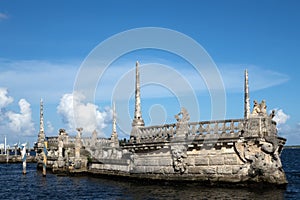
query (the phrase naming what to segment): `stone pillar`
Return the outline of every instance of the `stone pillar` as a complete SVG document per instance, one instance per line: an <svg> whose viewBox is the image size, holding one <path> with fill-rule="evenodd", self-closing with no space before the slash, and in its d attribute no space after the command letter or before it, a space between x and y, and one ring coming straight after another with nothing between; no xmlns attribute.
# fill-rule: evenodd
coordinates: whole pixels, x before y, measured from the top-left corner
<svg viewBox="0 0 300 200"><path fill-rule="evenodd" d="M47 163L47 159L48 151L47 152L48 145L47 141L44 142L43 157L43 176L46 176Z"/></svg>
<svg viewBox="0 0 300 200"><path fill-rule="evenodd" d="M7 143L6 134L5 136L4 149L4 153L6 156L7 152L7 145L6 141Z"/></svg>
<svg viewBox="0 0 300 200"><path fill-rule="evenodd" d="M64 167L65 164L63 155L64 141L63 142L65 131L64 129L60 129L59 131L58 142L58 162L57 160L58 166L59 168Z"/></svg>
<svg viewBox="0 0 300 200"><path fill-rule="evenodd" d="M15 150L14 154L15 152L15 156L17 156L18 145L16 144L14 147L14 152Z"/></svg>
<svg viewBox="0 0 300 200"><path fill-rule="evenodd" d="M113 103L113 113L112 128L111 142L111 146L114 147L119 147L118 134L117 135L116 122L116 112L115 103Z"/></svg>
<svg viewBox="0 0 300 200"><path fill-rule="evenodd" d="M250 114L250 103L249 92L248 77L248 72L246 68L245 72L244 83L244 118L247 118L245 119L249 118Z"/></svg>
<svg viewBox="0 0 300 200"><path fill-rule="evenodd" d="M80 169L81 167L81 161L82 163L81 158L80 151L82 147L82 143L81 138L83 128L78 128L76 129L77 131L77 135L75 141L75 166L74 164L75 169Z"/></svg>
<svg viewBox="0 0 300 200"><path fill-rule="evenodd" d="M26 172L26 145L24 145L22 150L21 153L22 160L23 164L23 172L22 172L25 176Z"/></svg>
<svg viewBox="0 0 300 200"><path fill-rule="evenodd" d="M77 128L76 131L77 129L77 134L75 144L75 159L80 159L80 150L82 146L81 137L83 128Z"/></svg>

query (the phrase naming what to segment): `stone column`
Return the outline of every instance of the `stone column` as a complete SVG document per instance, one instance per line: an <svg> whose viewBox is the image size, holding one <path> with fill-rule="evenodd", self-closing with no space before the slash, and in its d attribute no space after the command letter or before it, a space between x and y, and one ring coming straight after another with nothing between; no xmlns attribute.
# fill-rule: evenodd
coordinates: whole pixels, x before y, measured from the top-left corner
<svg viewBox="0 0 300 200"><path fill-rule="evenodd" d="M47 152L48 145L47 141L44 142L43 157L43 176L46 176L47 163L47 159L48 151Z"/></svg>
<svg viewBox="0 0 300 200"><path fill-rule="evenodd" d="M77 130L77 135L75 141L75 166L74 164L75 169L80 169L81 167L81 162L80 151L82 147L81 137L83 128L79 128L75 129Z"/></svg>
<svg viewBox="0 0 300 200"><path fill-rule="evenodd" d="M64 129L60 129L59 131L58 142L58 162L57 160L58 166L59 168L64 167L65 164L63 155L64 141L63 142L65 130Z"/></svg>
<svg viewBox="0 0 300 200"><path fill-rule="evenodd" d="M80 150L82 146L81 139L82 132L83 128L77 128L76 131L77 129L77 134L75 144L75 159L80 159Z"/></svg>
<svg viewBox="0 0 300 200"><path fill-rule="evenodd" d="M112 128L111 142L111 146L114 147L119 147L118 134L117 135L116 120L116 112L115 103L113 103L113 113Z"/></svg>
<svg viewBox="0 0 300 200"><path fill-rule="evenodd" d="M23 172L22 172L25 176L26 172L26 145L24 145L22 150L21 153L22 160L23 164Z"/></svg>
<svg viewBox="0 0 300 200"><path fill-rule="evenodd" d="M244 118L247 118L245 119L249 118L250 112L250 103L249 92L248 77L248 72L246 68L245 72L244 83Z"/></svg>

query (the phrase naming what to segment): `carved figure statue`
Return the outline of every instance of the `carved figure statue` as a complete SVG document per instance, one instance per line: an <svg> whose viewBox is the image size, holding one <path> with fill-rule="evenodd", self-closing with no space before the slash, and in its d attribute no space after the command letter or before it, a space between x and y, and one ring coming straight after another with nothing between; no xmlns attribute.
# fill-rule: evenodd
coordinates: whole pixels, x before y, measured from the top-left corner
<svg viewBox="0 0 300 200"><path fill-rule="evenodd" d="M271 114L269 116L272 120L275 116L275 112L277 111L273 110L272 110Z"/></svg>
<svg viewBox="0 0 300 200"><path fill-rule="evenodd" d="M256 100L254 100L254 104L252 113L253 115L257 115L260 114L261 110L260 111L260 106Z"/></svg>
<svg viewBox="0 0 300 200"><path fill-rule="evenodd" d="M83 129L84 128L76 128L77 132L77 137L80 138L81 138L82 133Z"/></svg>
<svg viewBox="0 0 300 200"><path fill-rule="evenodd" d="M256 115L267 116L267 110L266 101L264 100L262 100L260 104L255 100L254 99L254 104L253 108L252 115Z"/></svg>
<svg viewBox="0 0 300 200"><path fill-rule="evenodd" d="M65 129L59 129L59 135L64 135L65 133Z"/></svg>
<svg viewBox="0 0 300 200"><path fill-rule="evenodd" d="M265 100L262 100L261 104L260 105L260 110L262 115L266 115L267 113L266 108L267 108Z"/></svg>

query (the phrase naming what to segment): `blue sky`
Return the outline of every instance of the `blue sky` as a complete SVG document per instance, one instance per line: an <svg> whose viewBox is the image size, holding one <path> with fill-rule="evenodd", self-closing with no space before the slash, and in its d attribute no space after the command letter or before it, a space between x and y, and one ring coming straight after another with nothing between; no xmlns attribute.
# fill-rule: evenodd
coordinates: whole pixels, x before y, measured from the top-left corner
<svg viewBox="0 0 300 200"><path fill-rule="evenodd" d="M287 138L289 144L300 144L300 133L299 94L299 69L300 24L299 1L177 1L25 1L15 1L1 0L0 5L0 89L0 105L1 111L0 136L7 135L10 143L26 140L31 142L35 141L39 128L39 100L43 97L45 108L45 127L47 135L56 135L59 128L66 128L71 135L75 133L74 127L69 120L71 115L68 109L77 75L83 61L97 45L114 35L130 29L146 27L162 27L180 32L195 40L204 48L214 61L223 79L226 93L226 118L243 118L243 74L246 67L249 71L251 101L265 99L269 110L278 109L279 134ZM98 116L96 126L103 136L110 136L110 109L112 92L121 79L133 72L136 60L140 60L141 66L153 63L164 65L170 70L181 74L195 92L199 102L200 115L192 115L192 120L205 120L211 117L211 103L209 93L201 77L196 77L193 68L187 61L172 53L153 49L142 49L123 55L112 63L110 67L101 78L95 94L95 102L88 102L81 96L76 101L86 113L95 111ZM156 84L142 86L143 106L143 115L147 125L175 121L173 117L179 110L178 96L183 94L174 94ZM128 111L132 118L133 107L132 92L129 96ZM148 73L144 80L152 76L164 77L164 73ZM119 128L121 138L127 136ZM90 119L84 117L83 121L89 123ZM127 85L133 92L133 85ZM122 123L122 115L118 114ZM87 133L89 129L84 127Z"/></svg>

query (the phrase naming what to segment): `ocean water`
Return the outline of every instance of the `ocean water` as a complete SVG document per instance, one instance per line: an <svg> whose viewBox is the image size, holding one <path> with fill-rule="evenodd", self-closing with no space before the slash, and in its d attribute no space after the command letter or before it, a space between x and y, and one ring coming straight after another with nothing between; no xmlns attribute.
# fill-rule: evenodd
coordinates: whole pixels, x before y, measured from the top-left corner
<svg viewBox="0 0 300 200"><path fill-rule="evenodd" d="M32 163L27 165L27 174L22 176L22 164L0 164L0 199L65 199L273 199L300 199L300 149L285 149L282 153L281 158L289 183L286 189L271 189L261 188L257 189L245 188L234 188L208 187L201 185L190 184L186 185L181 184L179 185L141 183L123 180L121 181L83 176L74 177L60 176L48 173L46 177L42 176L41 172L36 170L36 164Z"/></svg>

